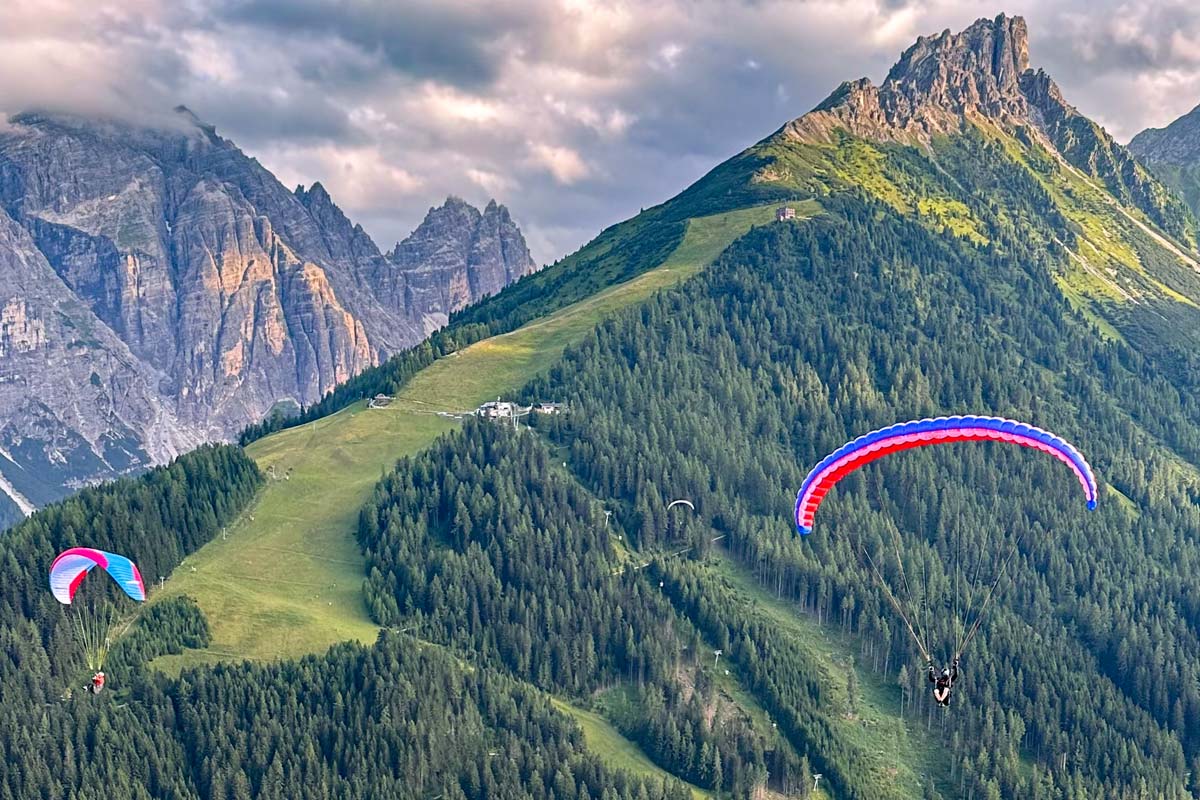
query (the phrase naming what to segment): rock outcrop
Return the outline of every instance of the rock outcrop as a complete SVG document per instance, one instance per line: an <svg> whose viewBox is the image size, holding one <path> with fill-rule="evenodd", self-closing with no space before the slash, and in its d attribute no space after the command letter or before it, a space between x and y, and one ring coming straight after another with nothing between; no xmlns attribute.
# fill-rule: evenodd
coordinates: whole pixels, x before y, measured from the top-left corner
<svg viewBox="0 0 1200 800"><path fill-rule="evenodd" d="M1146 163L1162 163L1183 166L1191 166L1200 165L1200 105L1188 113L1177 119L1166 127L1160 129L1152 128L1142 131L1129 142L1129 149Z"/></svg>
<svg viewBox="0 0 1200 800"><path fill-rule="evenodd" d="M93 475L118 474L165 460L203 440L198 432L179 422L172 404L162 397L161 388L170 378L137 356L89 306L79 298L37 248L31 234L0 209L0 410L0 490L25 513L62 495L65 488Z"/></svg>
<svg viewBox="0 0 1200 800"><path fill-rule="evenodd" d="M320 184L288 191L262 166L181 107L172 119L150 126L45 113L17 114L0 137L0 385L0 472L11 486L11 502L40 504L81 483L158 463L201 441L227 438L280 403L312 403L339 382L419 341L456 309L492 293L534 268L522 237L504 209L492 202L484 213L451 199L413 234L421 243L385 257L362 228L351 223Z"/></svg>
<svg viewBox="0 0 1200 800"><path fill-rule="evenodd" d="M1029 105L1020 88L1021 77L1029 70L1027 31L1023 18L1000 15L994 21L981 20L958 34L947 30L935 36L921 37L902 54L879 88L865 78L845 82L810 113L789 124L787 131L802 138L827 137L832 130L841 129L867 139L913 141L960 130L964 117L977 115L994 119L1019 122L1029 120Z"/></svg>

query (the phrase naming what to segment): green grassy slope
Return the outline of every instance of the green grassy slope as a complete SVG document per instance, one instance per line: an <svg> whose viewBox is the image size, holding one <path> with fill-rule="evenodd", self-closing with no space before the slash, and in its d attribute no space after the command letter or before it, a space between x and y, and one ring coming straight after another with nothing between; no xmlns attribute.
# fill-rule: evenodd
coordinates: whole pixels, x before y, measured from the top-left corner
<svg viewBox="0 0 1200 800"><path fill-rule="evenodd" d="M779 131L713 172L731 187L740 180L757 187L817 195L823 192L855 191L883 201L901 213L915 217L932 230L948 232L982 246L1001 234L1015 230L1050 253L1067 252L1057 279L1059 288L1075 307L1111 338L1136 339L1139 347L1150 350L1183 343L1190 350L1200 345L1195 313L1200 299L1200 257L1191 241L1164 233L1139 206L1116 200L1105 181L1083 171L1046 145L1045 140L1023 129L1011 130L979 117L966 126L961 135L937 137L921 146L874 142L835 132L831 141L806 141ZM719 186L688 191L713 193ZM1177 227L1188 228L1189 220L1177 220ZM1154 183L1156 193L1166 193L1165 187Z"/></svg>
<svg viewBox="0 0 1200 800"><path fill-rule="evenodd" d="M943 774L948 771L945 753L933 743L942 719L932 721L914 717L911 710L903 720L900 716L900 691L898 685L886 681L870 670L861 668L856 671L858 679L857 712L837 720L839 733L869 757L872 771L911 797L921 797L926 773ZM792 603L772 595L758 583L747 569L725 554L719 552L705 565L743 597L752 614L767 619L803 647L810 662L819 666L823 683L831 689L836 704L843 703L848 691L847 671L856 649L854 638L837 630L834 626L822 626Z"/></svg>
<svg viewBox="0 0 1200 800"><path fill-rule="evenodd" d="M624 737L601 715L575 706L561 699L555 699L551 702L559 710L573 717L583 731L589 748L609 764L660 781L673 776L653 763L638 746ZM711 793L690 785L693 798L712 798Z"/></svg>
<svg viewBox="0 0 1200 800"><path fill-rule="evenodd" d="M363 560L353 536L358 510L383 470L390 469L399 455L419 449L454 423L434 414L367 410L361 404L327 418L260 440L246 450L269 476L254 504L222 535L186 560L152 602L183 593L195 598L209 621L213 636L209 649L160 658L155 664L171 672L194 664L229 658L271 659L322 651L337 642L352 639L371 643L378 630L369 620L362 596Z"/></svg>
<svg viewBox="0 0 1200 800"><path fill-rule="evenodd" d="M346 639L372 641L378 631L368 618L360 591L364 564L354 537L358 511L381 474L402 457L427 447L438 435L456 426L454 418L437 412L464 412L500 394L516 390L553 363L567 345L578 341L604 317L683 280L713 260L730 243L753 226L772 221L775 205L763 205L688 221L684 237L659 266L507 334L488 338L438 361L415 376L388 408L370 409L362 402L315 422L279 432L249 445L247 451L271 477L254 504L226 533L194 555L174 573L156 600L185 593L195 599L209 620L214 639L209 649L160 658L155 665L172 672L194 664L229 659L275 659L317 652ZM795 204L800 215L817 213L820 207L810 201Z"/></svg>

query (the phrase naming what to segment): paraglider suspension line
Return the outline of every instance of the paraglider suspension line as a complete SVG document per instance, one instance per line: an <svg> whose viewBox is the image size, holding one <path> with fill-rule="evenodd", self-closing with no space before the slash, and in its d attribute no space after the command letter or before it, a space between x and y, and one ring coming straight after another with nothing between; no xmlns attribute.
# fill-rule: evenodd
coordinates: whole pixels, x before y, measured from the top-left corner
<svg viewBox="0 0 1200 800"><path fill-rule="evenodd" d="M909 603L912 603L912 594L907 579L903 561L901 557L899 542L899 536L893 530L893 536L895 548L895 553L898 567L901 578L901 584Z"/></svg>
<svg viewBox="0 0 1200 800"><path fill-rule="evenodd" d="M900 539L898 531L893 527L892 532L892 538L897 565L901 579L901 585L905 594L906 603L913 607L912 592L907 578L901 553ZM914 632L914 638L924 653L925 649L923 643L922 627L919 617L914 614L913 622L909 626ZM876 578L881 587L890 591L876 568ZM894 606L901 606L897 599L892 600ZM910 621L905 618L906 625ZM904 617L902 611L900 616Z"/></svg>
<svg viewBox="0 0 1200 800"><path fill-rule="evenodd" d="M921 558L922 570L922 580L921 611L920 619L929 620L929 590L928 567L928 562L923 553Z"/></svg>
<svg viewBox="0 0 1200 800"><path fill-rule="evenodd" d="M106 604L96 601L90 606L84 604L72 605L72 614L79 642L89 669L98 670L103 668L106 659L109 641L109 636L114 617L114 610Z"/></svg>
<svg viewBox="0 0 1200 800"><path fill-rule="evenodd" d="M990 587L978 614L962 644L957 649L955 658L960 657L976 635L995 595L997 587L1004 576L1009 564L1018 552L1026 534L1024 530L1009 552L998 573Z"/></svg>
<svg viewBox="0 0 1200 800"><path fill-rule="evenodd" d="M860 543L860 550L867 561L874 574L876 581L890 602L905 624L913 640L918 647L922 655L927 661L931 660L927 649L905 612L888 587L870 555Z"/></svg>
<svg viewBox="0 0 1200 800"><path fill-rule="evenodd" d="M961 536L955 536L955 578L953 626L956 639L962 636L963 625L962 618L959 614L960 606L961 582L961 565L960 554Z"/></svg>
<svg viewBox="0 0 1200 800"><path fill-rule="evenodd" d="M966 630L966 620L972 619L972 613L975 607L976 590L979 586L979 578L982 568L985 552L985 548L980 548L974 569L969 582L969 592L970 596L967 605L965 613L961 616L962 631L961 635L965 638ZM961 651L961 646L957 650Z"/></svg>

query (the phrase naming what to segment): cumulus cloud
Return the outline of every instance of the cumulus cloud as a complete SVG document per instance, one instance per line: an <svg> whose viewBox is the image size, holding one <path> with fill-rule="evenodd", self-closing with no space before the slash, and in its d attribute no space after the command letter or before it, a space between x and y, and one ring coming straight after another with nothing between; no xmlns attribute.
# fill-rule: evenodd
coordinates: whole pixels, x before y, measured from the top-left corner
<svg viewBox="0 0 1200 800"><path fill-rule="evenodd" d="M281 146L276 154L275 174L286 185L290 186L312 182L314 174L338 203L350 209L396 207L423 188L425 179L387 160L377 147L371 145L356 147L328 144L319 144L312 146Z"/></svg>
<svg viewBox="0 0 1200 800"><path fill-rule="evenodd" d="M1118 3L1102 9L1081 4L1060 10L1053 24L1030 36L1046 56L1046 67L1062 85L1069 100L1106 126L1119 140L1127 140L1147 126L1162 127L1200 103L1200 5L1176 0L1160 0L1154 3Z"/></svg>
<svg viewBox="0 0 1200 800"><path fill-rule="evenodd" d="M222 21L243 24L261 30L286 34L295 41L320 46L332 38L380 57L382 65L402 74L463 86L485 86L496 79L512 47L528 35L538 35L538 4L493 4L483 7L471 0L408 0L402 4L369 0L345 3L328 0L242 0L214 8Z"/></svg>
<svg viewBox="0 0 1200 800"><path fill-rule="evenodd" d="M342 208L386 248L413 228L429 206L452 192L480 205L492 197L508 204L540 261L558 258L608 225L671 196L719 162L809 109L843 80L865 75L878 80L916 36L960 27L1001 10L981 0L670 0L648 4L629 0L519 0L483 6L473 0L120 0L8 0L0 5L0 113L40 107L149 119L183 102L290 184L322 181ZM1017 0L1002 10L1028 17L1032 60L1057 79L1069 100L1124 140L1148 125L1162 126L1200 102L1200 11L1179 0L1142 3L1099 0Z"/></svg>
<svg viewBox="0 0 1200 800"><path fill-rule="evenodd" d="M465 175L475 184L494 196L505 196L513 186L511 181L503 175L488 170L473 168L468 168Z"/></svg>
<svg viewBox="0 0 1200 800"><path fill-rule="evenodd" d="M588 175L590 171L588 166L577 152L567 147L556 146L545 143L531 143L530 147L534 163L543 167L561 184L567 185L575 183Z"/></svg>

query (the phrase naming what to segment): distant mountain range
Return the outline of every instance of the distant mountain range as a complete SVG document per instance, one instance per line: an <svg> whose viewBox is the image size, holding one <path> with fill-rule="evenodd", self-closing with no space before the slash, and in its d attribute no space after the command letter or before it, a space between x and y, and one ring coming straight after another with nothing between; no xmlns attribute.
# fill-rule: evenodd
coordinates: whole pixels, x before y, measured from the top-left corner
<svg viewBox="0 0 1200 800"><path fill-rule="evenodd" d="M1148 129L1138 134L1129 144L1129 149L1137 156L1162 180L1180 193L1195 214L1200 215L1200 106L1161 129Z"/></svg>
<svg viewBox="0 0 1200 800"><path fill-rule="evenodd" d="M415 343L446 322L449 314L536 270L520 231L505 208L492 202L481 212L456 197L431 210L419 229L387 255L340 211L320 183L288 191L268 170L182 107L172 121L155 127L48 113L21 113L0 135L0 523L86 483L158 464L206 440L225 439L278 404L310 404L341 381Z"/></svg>

